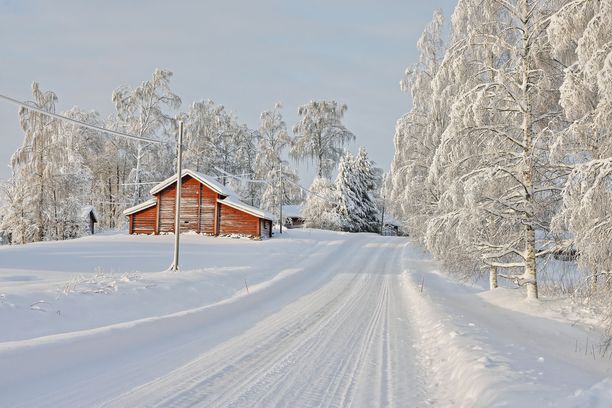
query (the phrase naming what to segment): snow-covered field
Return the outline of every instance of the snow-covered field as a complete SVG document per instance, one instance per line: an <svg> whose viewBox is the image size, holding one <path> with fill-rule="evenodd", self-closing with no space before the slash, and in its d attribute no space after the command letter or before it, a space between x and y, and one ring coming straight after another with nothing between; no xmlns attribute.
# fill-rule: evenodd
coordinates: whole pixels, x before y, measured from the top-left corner
<svg viewBox="0 0 612 408"><path fill-rule="evenodd" d="M503 288L492 293L448 280L420 249L405 238L292 229L285 235L264 241L183 235L180 273L165 272L171 260L173 236L144 237L121 234L100 235L71 241L0 247L0 406L201 406L205 407L434 406L593 406L607 407L612 405L612 363L597 353L598 333L567 320L546 302L526 303L519 292Z"/></svg>

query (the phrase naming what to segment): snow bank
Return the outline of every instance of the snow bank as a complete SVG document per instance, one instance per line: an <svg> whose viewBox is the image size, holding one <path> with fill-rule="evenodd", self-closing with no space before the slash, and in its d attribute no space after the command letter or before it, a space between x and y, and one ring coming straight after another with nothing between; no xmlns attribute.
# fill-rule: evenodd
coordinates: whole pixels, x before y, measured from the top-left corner
<svg viewBox="0 0 612 408"><path fill-rule="evenodd" d="M452 281L437 271L435 263L426 260L416 248L406 247L403 262L402 284L420 336L414 347L418 352L424 372L428 373L430 386L429 394L434 396L433 405L473 407L514 406L526 407L539 406L561 406L571 394L579 406L587 398L597 398L601 401L608 399L606 406L612 406L612 399L603 391L604 385L594 386L610 375L610 362L590 350L597 350L595 343L599 338L599 332L591 330L588 326L581 327L570 321L545 302L528 302L523 299L521 291L501 288L491 292Z"/></svg>
<svg viewBox="0 0 612 408"><path fill-rule="evenodd" d="M12 341L95 328L155 316L161 316L213 304L246 292L246 287L253 291L257 285L270 281L316 253L329 254L328 244L344 239L342 235L321 231L304 230L287 233L270 240L260 241L211 237L188 234L181 235L181 271L177 273L166 271L172 256L173 236L136 236L124 234L95 235L74 240L2 247L0 253L0 341Z"/></svg>
<svg viewBox="0 0 612 408"><path fill-rule="evenodd" d="M612 377L609 377L598 383L586 390L580 389L564 403L562 405L563 408L581 408L585 407L596 408L609 408L612 404Z"/></svg>

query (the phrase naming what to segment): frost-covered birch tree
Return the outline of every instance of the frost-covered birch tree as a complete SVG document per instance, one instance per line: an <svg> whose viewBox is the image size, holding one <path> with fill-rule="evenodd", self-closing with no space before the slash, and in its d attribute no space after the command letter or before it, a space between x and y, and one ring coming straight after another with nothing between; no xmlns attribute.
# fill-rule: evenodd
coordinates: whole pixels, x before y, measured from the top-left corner
<svg viewBox="0 0 612 408"><path fill-rule="evenodd" d="M432 95L432 81L436 74L444 54L443 31L444 18L440 11L436 11L431 22L426 27L417 44L421 53L419 63L407 69L404 78L400 83L401 89L412 95L412 109L397 121L394 139L395 153L387 183L388 200L391 212L403 223L412 236L423 242L426 222L434 211L438 193L435 187L427 182L429 168L439 141L444 115L437 110Z"/></svg>
<svg viewBox="0 0 612 408"><path fill-rule="evenodd" d="M279 217L279 206L289 204L294 204L302 200L302 192L299 186L299 178L296 172L289 167L289 163L283 158L283 154L291 145L292 140L288 132L280 110L282 106L277 103L273 110L263 112L260 116L259 135L259 141L255 165L256 170L255 174L257 179L264 181L261 193L261 206Z"/></svg>
<svg viewBox="0 0 612 408"><path fill-rule="evenodd" d="M504 243L485 241L476 242L488 266L520 270L522 274L513 274L512 279L527 287L527 297L538 298L536 257L547 253L544 241L536 243L536 235L542 238L548 234L552 208L554 208L562 182L550 161L548 147L560 112L556 106L560 67L550 56L545 30L552 12L547 2L534 0L498 1L503 10L502 14L497 14L494 19L484 20L479 24L484 28L476 33L471 41L472 46L488 45L499 50L502 60L495 56L491 60L479 59L480 72L488 72L489 76L466 93L458 103L467 104L470 115L458 131L469 136L483 152L483 159L471 172L469 183L475 184L479 195L474 203L491 218L493 223L504 224L505 232ZM500 25L498 30L491 33L484 30L492 23Z"/></svg>
<svg viewBox="0 0 612 408"><path fill-rule="evenodd" d="M180 107L181 99L170 89L170 80L173 74L169 70L156 69L150 80L142 82L140 86L133 89L125 86L116 89L111 96L116 109L117 122L122 130L133 135L163 141L162 145L146 142L133 142L130 152L133 158L134 166L130 174L130 180L134 185L134 191L132 201L135 205L144 199L142 182L158 181L172 174L175 148L172 144L176 144L175 137L175 121L172 112Z"/></svg>
<svg viewBox="0 0 612 408"><path fill-rule="evenodd" d="M83 205L92 198L91 191L92 174L83 155L85 141L81 139L82 129L70 124L53 119L46 115L23 108L19 113L21 124L25 134L23 146L12 156L12 177L4 192L6 202L4 219L2 229L10 233L15 243L22 243L44 240L60 240L81 236L83 221L81 215ZM31 103L38 108L53 112L57 98L53 92L43 92L35 82L32 88L35 101ZM78 109L74 108L65 115L74 117Z"/></svg>
<svg viewBox="0 0 612 408"><path fill-rule="evenodd" d="M599 277L603 276L610 287L612 282L612 196L612 138L610 132L612 125L612 1L574 0L565 3L552 17L547 31L551 41L553 56L565 66L563 83L560 88L560 103L569 126L558 134L554 149L561 163L570 174L563 190L563 206L555 221L555 225L565 238L568 230L571 235L566 245L575 247L579 254L578 261L583 268L591 272L591 288L597 289Z"/></svg>
<svg viewBox="0 0 612 408"><path fill-rule="evenodd" d="M312 160L317 167L317 176L330 178L344 151L344 147L355 138L354 134L347 129L342 123L342 118L347 110L347 106L333 101L319 100L321 101L312 101L298 108L299 120L293 128L295 136L290 152L291 156L297 160Z"/></svg>
<svg viewBox="0 0 612 408"><path fill-rule="evenodd" d="M495 116L486 114L488 108L481 105L485 100L472 91L483 84L495 81L496 70L508 60L508 52L491 41L484 41L502 33L505 13L503 7L495 2L483 2L471 0L460 0L451 18L451 37L449 47L432 82L432 95L438 111L446 113L445 127L440 137L428 174L427 183L436 187L439 192L434 210L428 221L425 239L428 249L452 271L467 277L485 268L490 271L491 289L497 286L497 267L486 265L487 255L480 243L487 242L496 245L503 243L503 230L509 227L499 220L494 220L481 204L486 190L487 197L499 195L504 186L474 177L489 167L489 157L482 148L495 142L486 132L476 135L472 130L476 125L493 124ZM483 63L494 69L483 68Z"/></svg>
<svg viewBox="0 0 612 408"><path fill-rule="evenodd" d="M217 153L215 143L221 133L229 131L231 119L229 114L222 105L217 104L211 100L194 102L184 117L185 125L185 143L186 147L184 154L185 166L207 174L217 174L213 167L215 163L214 157Z"/></svg>
<svg viewBox="0 0 612 408"><path fill-rule="evenodd" d="M334 184L329 179L321 177L316 177L311 184L307 198L304 204L303 215L306 227L334 230L340 229L340 221L337 210L338 194Z"/></svg>
<svg viewBox="0 0 612 408"><path fill-rule="evenodd" d="M28 187L26 184L17 182L14 173L10 179L0 185L0 192L3 198L2 208L1 206L2 217L0 220L0 230L9 240L12 244L24 244L33 241L36 233L37 229L30 216L28 206L29 202L28 197Z"/></svg>
<svg viewBox="0 0 612 408"><path fill-rule="evenodd" d="M18 195L23 195L22 203L24 210L21 215L27 225L20 236L26 241L41 241L45 238L49 225L49 214L47 210L48 196L47 188L54 175L53 166L56 158L58 137L58 122L43 114L22 108L19 111L20 124L25 136L23 144L13 155L11 159L11 164L13 172L13 184L19 190L23 190ZM29 102L34 107L54 113L57 97L55 93L41 90L37 82L33 82L32 89L33 101Z"/></svg>

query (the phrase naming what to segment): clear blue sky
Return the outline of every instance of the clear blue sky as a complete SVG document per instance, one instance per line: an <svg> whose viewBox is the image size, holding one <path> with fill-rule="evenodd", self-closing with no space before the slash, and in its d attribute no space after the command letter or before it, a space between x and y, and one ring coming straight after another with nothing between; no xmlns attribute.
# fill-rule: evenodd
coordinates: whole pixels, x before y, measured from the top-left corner
<svg viewBox="0 0 612 408"><path fill-rule="evenodd" d="M456 0L306 1L114 1L48 1L0 0L0 92L23 100L29 99L31 81L38 81L44 90L53 90L59 96L58 113L76 105L82 109L99 111L104 117L112 112L111 92L120 85L135 86L149 78L156 66L174 71L173 88L183 101L183 110L196 100L211 99L235 113L241 122L256 128L260 111L272 108L280 100L289 129L295 124L297 107L313 99L334 99L348 105L345 123L358 137L352 150L363 144L380 167L387 168L393 156L393 133L396 119L410 108L409 96L400 92L398 84L406 67L418 60L416 41L437 7L449 17ZM19 127L16 107L0 101L0 179L10 175L8 164L12 152L21 145L23 136Z"/></svg>

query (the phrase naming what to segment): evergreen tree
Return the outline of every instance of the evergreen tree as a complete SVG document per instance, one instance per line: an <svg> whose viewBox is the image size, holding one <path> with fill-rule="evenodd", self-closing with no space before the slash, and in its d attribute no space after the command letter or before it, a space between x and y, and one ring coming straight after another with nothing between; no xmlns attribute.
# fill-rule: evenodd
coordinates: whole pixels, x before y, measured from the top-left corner
<svg viewBox="0 0 612 408"><path fill-rule="evenodd" d="M375 232L379 230L379 213L372 195L374 188L374 176L371 163L367 158L366 150L361 148L357 156L353 157L349 152L341 158L335 185L338 196L338 204L337 209L339 220L339 225L342 230L353 232Z"/></svg>
<svg viewBox="0 0 612 408"><path fill-rule="evenodd" d="M363 217L360 230L366 232L378 232L380 229L380 214L375 200L375 196L377 188L377 177L373 163L368 159L366 149L361 147L355 159L355 169L360 188L360 204L363 210L364 217Z"/></svg>

